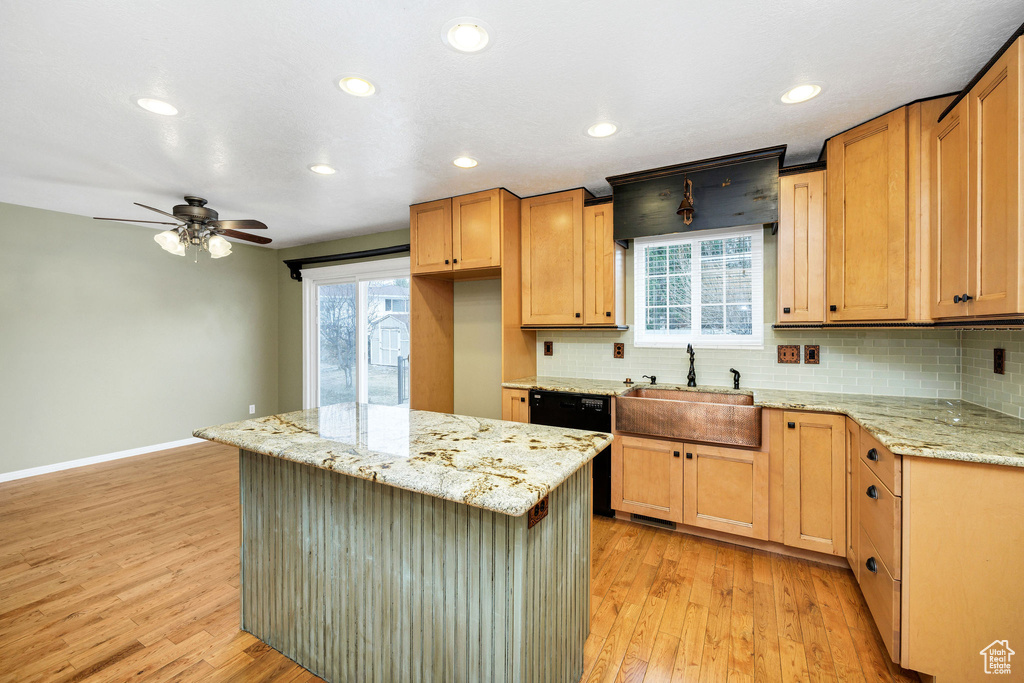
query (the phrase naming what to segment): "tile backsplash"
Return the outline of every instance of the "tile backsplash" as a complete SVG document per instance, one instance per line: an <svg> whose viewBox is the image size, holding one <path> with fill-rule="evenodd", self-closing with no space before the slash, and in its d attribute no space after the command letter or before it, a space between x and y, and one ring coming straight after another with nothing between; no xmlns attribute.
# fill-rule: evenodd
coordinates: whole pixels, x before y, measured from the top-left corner
<svg viewBox="0 0 1024 683"><path fill-rule="evenodd" d="M697 382L704 385L732 386L731 367L741 372L741 387L748 387L948 398L960 398L961 392L959 332L940 330L838 330L776 331L766 324L764 349L696 349ZM685 349L633 347L630 330L623 332L600 332L576 331L538 332L538 375L620 380L628 377L639 382L643 374L655 374L661 383L685 383L689 365ZM820 344L820 364L777 364L777 344ZM625 358L613 359L613 342L625 342ZM553 356L543 356L543 341L554 341Z"/></svg>
<svg viewBox="0 0 1024 683"><path fill-rule="evenodd" d="M961 333L962 385L962 399L1024 419L1024 331L1019 330L1005 331L966 331ZM1001 375L993 373L993 348L1001 348L1006 351L1005 374Z"/></svg>

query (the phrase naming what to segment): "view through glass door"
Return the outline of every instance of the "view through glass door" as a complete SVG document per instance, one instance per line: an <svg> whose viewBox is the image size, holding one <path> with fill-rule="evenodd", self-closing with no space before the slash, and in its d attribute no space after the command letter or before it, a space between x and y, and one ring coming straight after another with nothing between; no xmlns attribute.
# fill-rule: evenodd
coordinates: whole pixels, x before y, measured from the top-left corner
<svg viewBox="0 0 1024 683"><path fill-rule="evenodd" d="M407 259L394 259L405 263L373 262L303 271L304 297L304 405L311 407L354 401L383 405L409 405L409 280Z"/></svg>

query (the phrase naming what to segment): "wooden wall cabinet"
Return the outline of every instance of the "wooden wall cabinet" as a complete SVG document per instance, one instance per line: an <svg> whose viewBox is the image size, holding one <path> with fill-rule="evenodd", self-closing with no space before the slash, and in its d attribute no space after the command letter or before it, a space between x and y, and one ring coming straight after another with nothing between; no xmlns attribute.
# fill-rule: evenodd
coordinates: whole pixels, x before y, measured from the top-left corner
<svg viewBox="0 0 1024 683"><path fill-rule="evenodd" d="M582 188L523 199L522 204L522 324L558 327L605 326L620 325L624 323L624 250L613 241L613 211L611 202L584 206L591 195Z"/></svg>
<svg viewBox="0 0 1024 683"><path fill-rule="evenodd" d="M498 268L502 265L502 226L506 202L513 195L504 189L493 189L471 194L410 206L411 274L435 274Z"/></svg>
<svg viewBox="0 0 1024 683"><path fill-rule="evenodd" d="M502 420L524 423L529 423L529 394L528 390L511 389L502 389Z"/></svg>
<svg viewBox="0 0 1024 683"><path fill-rule="evenodd" d="M843 557L846 553L846 433L845 418L841 415L785 411L784 416L785 428L783 432L784 504L784 541L786 545Z"/></svg>
<svg viewBox="0 0 1024 683"><path fill-rule="evenodd" d="M846 514L846 554L847 560L855 577L858 575L859 567L857 560L857 546L856 539L857 523L859 512L859 500L854 494L857 483L856 476L856 469L858 461L861 427L850 418L846 418L845 423L846 442L845 446L846 478L846 486L847 494L845 498L847 503Z"/></svg>
<svg viewBox="0 0 1024 683"><path fill-rule="evenodd" d="M969 188L969 107L966 97L940 123L932 143L931 185L932 189L931 224L931 277L930 296L931 316L936 319L965 316L969 311L967 302L960 300L969 288L969 240L970 226L968 200Z"/></svg>
<svg viewBox="0 0 1024 683"><path fill-rule="evenodd" d="M623 247L615 242L613 231L613 206L611 202L583 206L583 325L624 325L625 309L624 278L625 256Z"/></svg>
<svg viewBox="0 0 1024 683"><path fill-rule="evenodd" d="M826 221L825 202L826 172L822 170L780 177L780 195L778 245L778 306L777 319L780 323L825 321L825 233Z"/></svg>
<svg viewBox="0 0 1024 683"><path fill-rule="evenodd" d="M973 298L969 302L969 314L973 316L1005 315L1020 312L1024 301L1024 281L1019 270L1024 263L1024 214L1021 201L1022 183L1020 168L1022 160L1021 129L1024 124L1024 110L1021 105L1023 37L999 58L968 94L969 144L969 287L966 293Z"/></svg>
<svg viewBox="0 0 1024 683"><path fill-rule="evenodd" d="M829 322L905 320L907 316L908 259L907 178L907 109L901 108L829 139L827 146L828 173L827 212L827 301Z"/></svg>
<svg viewBox="0 0 1024 683"><path fill-rule="evenodd" d="M683 522L683 458L684 444L654 439L617 435L612 446L611 506L614 510L633 513L673 522Z"/></svg>
<svg viewBox="0 0 1024 683"><path fill-rule="evenodd" d="M769 454L764 452L694 444L684 444L683 477L683 522L688 525L764 540L768 540L769 506Z"/></svg>

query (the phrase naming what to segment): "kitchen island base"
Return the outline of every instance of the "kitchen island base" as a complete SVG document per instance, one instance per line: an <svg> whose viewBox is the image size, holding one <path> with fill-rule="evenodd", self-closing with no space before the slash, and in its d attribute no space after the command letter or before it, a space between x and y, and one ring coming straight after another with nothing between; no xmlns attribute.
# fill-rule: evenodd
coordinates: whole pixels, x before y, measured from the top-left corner
<svg viewBox="0 0 1024 683"><path fill-rule="evenodd" d="M528 528L530 514L514 517L242 449L240 453L241 516L241 627L327 681L579 681L583 671L583 646L589 631L591 464L584 465L547 496L547 515Z"/></svg>

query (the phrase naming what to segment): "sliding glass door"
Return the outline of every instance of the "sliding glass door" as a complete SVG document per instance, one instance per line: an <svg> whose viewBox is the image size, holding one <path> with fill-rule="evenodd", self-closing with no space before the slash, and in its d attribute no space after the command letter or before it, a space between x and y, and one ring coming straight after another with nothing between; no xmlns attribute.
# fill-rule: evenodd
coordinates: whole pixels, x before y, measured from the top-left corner
<svg viewBox="0 0 1024 683"><path fill-rule="evenodd" d="M352 401L386 405L407 405L409 401L409 259L387 260L303 270L304 327L303 394L305 408Z"/></svg>

